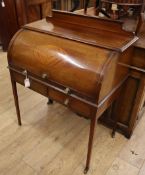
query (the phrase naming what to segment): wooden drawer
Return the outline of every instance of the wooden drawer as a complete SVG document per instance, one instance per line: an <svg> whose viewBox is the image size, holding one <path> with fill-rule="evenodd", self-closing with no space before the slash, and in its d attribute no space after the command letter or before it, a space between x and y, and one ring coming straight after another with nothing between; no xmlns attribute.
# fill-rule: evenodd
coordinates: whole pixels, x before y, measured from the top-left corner
<svg viewBox="0 0 145 175"><path fill-rule="evenodd" d="M30 79L31 86L30 84L30 89L31 89L47 97L48 95L47 90L47 86L44 85L39 83L34 80L33 81L30 77L29 79ZM23 85L24 87L24 82L25 76L15 72L13 72L13 76L16 82L17 82Z"/></svg>
<svg viewBox="0 0 145 175"><path fill-rule="evenodd" d="M31 89L39 93L68 107L77 113L86 117L90 117L91 115L91 111L93 110L94 106L92 102L86 99L87 97L84 96L84 98L80 96L80 98L77 93L78 92L75 92L66 87L57 85L51 84L47 78L46 79L44 78L38 77L35 75L30 74L32 73L28 73L28 77L30 80L30 89ZM12 73L13 77L16 82L22 84L24 87L24 81L26 77L26 73L24 73L25 71L21 69L17 69L15 68L9 67Z"/></svg>
<svg viewBox="0 0 145 175"><path fill-rule="evenodd" d="M51 88L49 88L48 93L49 98L54 100L68 107L77 113L84 116L89 117L90 117L92 108L90 105L83 102L77 99L76 99L70 95L69 94L65 94Z"/></svg>

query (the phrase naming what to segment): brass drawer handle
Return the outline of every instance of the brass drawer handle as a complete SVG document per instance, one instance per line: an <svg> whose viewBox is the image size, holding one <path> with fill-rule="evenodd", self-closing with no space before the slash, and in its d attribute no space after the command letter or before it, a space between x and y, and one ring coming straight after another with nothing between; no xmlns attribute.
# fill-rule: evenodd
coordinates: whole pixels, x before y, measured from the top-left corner
<svg viewBox="0 0 145 175"><path fill-rule="evenodd" d="M69 102L69 101L68 97L64 102L64 106L65 104L67 106Z"/></svg>
<svg viewBox="0 0 145 175"><path fill-rule="evenodd" d="M21 73L27 77L28 75L27 70L25 70Z"/></svg>
<svg viewBox="0 0 145 175"><path fill-rule="evenodd" d="M45 73L43 73L42 76L43 79L47 79L48 77L49 76Z"/></svg>
<svg viewBox="0 0 145 175"><path fill-rule="evenodd" d="M64 91L65 94L68 94L70 91L69 87L68 89L67 87Z"/></svg>
<svg viewBox="0 0 145 175"><path fill-rule="evenodd" d="M31 85L30 79L29 79L27 70L25 70L21 73L25 76L24 82L24 86L27 88L29 88Z"/></svg>

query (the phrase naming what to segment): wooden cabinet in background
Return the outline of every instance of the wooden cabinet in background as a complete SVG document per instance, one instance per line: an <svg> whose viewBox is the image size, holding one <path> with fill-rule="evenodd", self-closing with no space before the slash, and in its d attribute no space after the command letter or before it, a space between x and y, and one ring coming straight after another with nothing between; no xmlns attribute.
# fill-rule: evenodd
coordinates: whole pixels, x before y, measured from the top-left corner
<svg viewBox="0 0 145 175"><path fill-rule="evenodd" d="M41 19L49 14L51 9L51 4L50 0L4 0L4 7L2 7L2 0L0 0L0 36L3 49L4 50L6 51L8 47L8 45L12 37L22 25L23 25L30 22Z"/></svg>
<svg viewBox="0 0 145 175"><path fill-rule="evenodd" d="M3 48L5 50L7 49L9 42L14 33L19 29L17 18L17 16L15 8L15 4L14 0L5 0L4 3L5 3L5 7L2 7L1 2L0 5L0 36Z"/></svg>
<svg viewBox="0 0 145 175"><path fill-rule="evenodd" d="M116 115L116 110L119 120L118 125L118 129L120 129L120 131L124 133L124 135L128 138L130 138L136 125L141 117L145 110L145 59L145 24L143 24L143 25L140 32L139 33L139 40L135 43L134 48L134 52L132 58L132 63L130 66L131 73L126 83L126 85L122 94L118 100L117 102L118 104L109 109L102 117L102 121L104 122L111 127L115 124L114 123L116 116L112 114L115 113Z"/></svg>

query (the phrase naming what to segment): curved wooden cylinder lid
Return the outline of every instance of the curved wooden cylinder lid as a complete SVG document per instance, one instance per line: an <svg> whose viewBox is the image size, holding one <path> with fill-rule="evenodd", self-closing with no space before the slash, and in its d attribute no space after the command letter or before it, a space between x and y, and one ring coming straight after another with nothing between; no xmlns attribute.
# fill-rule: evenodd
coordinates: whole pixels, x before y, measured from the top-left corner
<svg viewBox="0 0 145 175"><path fill-rule="evenodd" d="M73 89L93 98L97 95L97 87L103 73L105 66L108 62L107 59L110 55L110 51L106 49L93 47L89 45L56 37L42 33L37 32L24 29L18 33L11 45L9 49L9 64L21 68L39 76L42 77L43 73L48 75L48 79L52 81Z"/></svg>

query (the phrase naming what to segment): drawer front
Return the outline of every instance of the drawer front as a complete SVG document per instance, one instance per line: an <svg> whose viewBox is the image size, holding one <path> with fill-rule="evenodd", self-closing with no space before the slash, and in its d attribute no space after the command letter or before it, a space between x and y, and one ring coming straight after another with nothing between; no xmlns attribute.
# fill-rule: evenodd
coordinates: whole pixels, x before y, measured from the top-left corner
<svg viewBox="0 0 145 175"><path fill-rule="evenodd" d="M29 77L30 81L30 89L31 89L39 93L40 94L41 94L47 97L48 95L48 93L47 88L48 90L47 86L44 85L39 83L34 80L33 80L30 78ZM13 77L15 80L17 82L24 86L24 82L25 76L15 72L12 72L13 76Z"/></svg>
<svg viewBox="0 0 145 175"><path fill-rule="evenodd" d="M55 101L60 103L71 109L75 112L86 117L90 117L91 115L91 111L92 111L94 107L88 103L87 102L87 101L80 98L76 95L73 95L69 88L62 89L58 87L53 85L49 85L47 82L47 79L44 78L44 80L40 80L35 77L28 75L28 77L30 80L30 86L29 88L37 92L38 93L50 98L50 99L55 100ZM16 70L11 71L13 77L15 81L23 85L24 87L24 81L26 77L26 75L23 75L23 71L19 71L15 69Z"/></svg>
<svg viewBox="0 0 145 175"><path fill-rule="evenodd" d="M77 113L86 117L90 117L91 115L92 106L89 105L79 100L72 97L71 96L71 95L64 94L58 91L51 88L49 88L48 91L48 96L49 98L54 100L62 104L71 109Z"/></svg>

